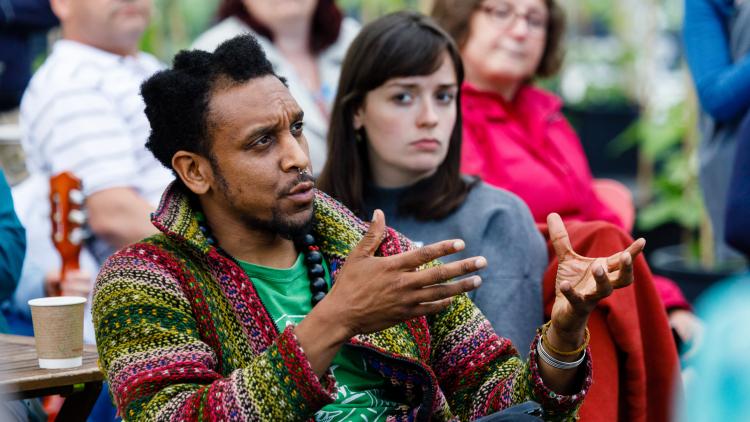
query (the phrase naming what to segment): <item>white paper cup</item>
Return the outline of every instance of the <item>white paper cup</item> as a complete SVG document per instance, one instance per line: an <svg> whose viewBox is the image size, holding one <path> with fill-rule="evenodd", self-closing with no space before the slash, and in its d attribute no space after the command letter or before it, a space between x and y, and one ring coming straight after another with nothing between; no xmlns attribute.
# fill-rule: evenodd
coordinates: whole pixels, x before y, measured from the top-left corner
<svg viewBox="0 0 750 422"><path fill-rule="evenodd" d="M58 369L78 367L82 365L83 348L83 316L86 299L82 297L65 296L32 299L28 301L31 310L35 341L40 368L51 369Z"/></svg>

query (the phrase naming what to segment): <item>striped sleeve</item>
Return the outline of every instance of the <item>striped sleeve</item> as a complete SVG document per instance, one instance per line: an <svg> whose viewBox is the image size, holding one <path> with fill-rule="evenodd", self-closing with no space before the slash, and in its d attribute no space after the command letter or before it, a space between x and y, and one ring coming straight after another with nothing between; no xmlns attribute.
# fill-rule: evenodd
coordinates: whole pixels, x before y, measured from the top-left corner
<svg viewBox="0 0 750 422"><path fill-rule="evenodd" d="M136 421L197 420L306 420L335 398L335 381L330 371L319 381L289 326L272 344L243 367L223 373L216 351L202 339L200 322L191 310L191 304L179 286L181 282L194 282L188 273L180 271L180 262L153 245L139 244L118 252L106 261L97 279L92 308L101 367L109 383L112 396L123 419Z"/></svg>
<svg viewBox="0 0 750 422"><path fill-rule="evenodd" d="M532 344L529 359L524 363L508 339L498 337L490 324L466 294L456 297L448 308L430 319L430 332L432 339L431 365L452 409L461 420L472 420L530 400L538 402L545 411L544 420L555 421L573 421L591 383L591 360L586 358L580 391L571 395L556 394L543 383L537 362L535 346L538 336Z"/></svg>
<svg viewBox="0 0 750 422"><path fill-rule="evenodd" d="M44 157L44 166L49 174L55 174L69 170L82 179L84 190L87 195L109 188L127 186L129 180L133 180L138 173L137 161L133 151L132 131L113 101L95 87L72 87L56 94L38 108L29 129L30 136L27 147L32 148L38 156ZM144 138L140 143L146 143Z"/></svg>

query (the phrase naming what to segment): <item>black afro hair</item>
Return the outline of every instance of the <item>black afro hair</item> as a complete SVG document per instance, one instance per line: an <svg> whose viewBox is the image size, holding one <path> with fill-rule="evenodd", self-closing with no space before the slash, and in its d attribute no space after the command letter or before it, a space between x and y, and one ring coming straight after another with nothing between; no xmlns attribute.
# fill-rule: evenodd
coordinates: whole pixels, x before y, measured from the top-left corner
<svg viewBox="0 0 750 422"><path fill-rule="evenodd" d="M145 103L145 112L150 123L151 131L146 146L165 167L171 169L171 160L176 152L182 150L196 153L206 157L210 157L209 126L207 121L210 96L215 83L219 80L240 83L253 79L270 75L276 76L264 52L254 37L248 34L236 37L224 42L212 53L198 50L182 51L175 56L172 68L158 72L143 83L141 87L141 94Z"/></svg>

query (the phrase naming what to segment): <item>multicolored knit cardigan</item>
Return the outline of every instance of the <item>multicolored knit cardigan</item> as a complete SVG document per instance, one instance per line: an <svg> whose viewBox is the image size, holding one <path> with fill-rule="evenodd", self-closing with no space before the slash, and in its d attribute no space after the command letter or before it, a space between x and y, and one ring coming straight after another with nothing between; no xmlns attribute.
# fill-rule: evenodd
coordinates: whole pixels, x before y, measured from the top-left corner
<svg viewBox="0 0 750 422"><path fill-rule="evenodd" d="M97 279L93 302L93 313L100 363L121 416L126 420L215 420L219 421L248 420L281 421L310 420L319 409L336 398L336 382L330 370L320 379L315 375L293 333L293 326L279 332L243 270L209 244L199 229L188 195L175 184L169 187L151 221L163 232L120 251L106 261ZM357 336L349 341L388 382L392 395L403 400L402 415L394 420L471 420L528 399L541 403L549 420L573 420L591 381L591 365L588 359L579 393L567 396L555 394L541 380L533 346L527 363L522 362L509 340L498 337L486 319L465 294L455 299L448 309L434 316L411 320L377 333ZM368 226L327 195L317 191L315 201L316 224L315 235L335 277L349 253L365 233ZM378 253L389 256L412 248L410 241L390 228Z"/></svg>

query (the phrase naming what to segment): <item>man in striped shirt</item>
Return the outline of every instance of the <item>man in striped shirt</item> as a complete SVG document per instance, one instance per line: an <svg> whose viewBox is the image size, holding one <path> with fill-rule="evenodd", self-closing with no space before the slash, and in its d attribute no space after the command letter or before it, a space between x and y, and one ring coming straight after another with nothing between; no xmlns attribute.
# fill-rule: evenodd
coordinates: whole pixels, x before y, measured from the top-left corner
<svg viewBox="0 0 750 422"><path fill-rule="evenodd" d="M34 76L22 100L20 121L23 134L22 142L30 172L49 176L69 170L83 181L89 227L97 240L93 243L94 254L101 260L113 250L133 242L156 231L148 219L166 186L173 178L172 174L158 163L144 147L150 130L139 91L140 83L163 66L152 56L138 51L138 44L150 18L152 0L51 0L51 6L61 22L63 39L55 44L52 53Z"/></svg>

